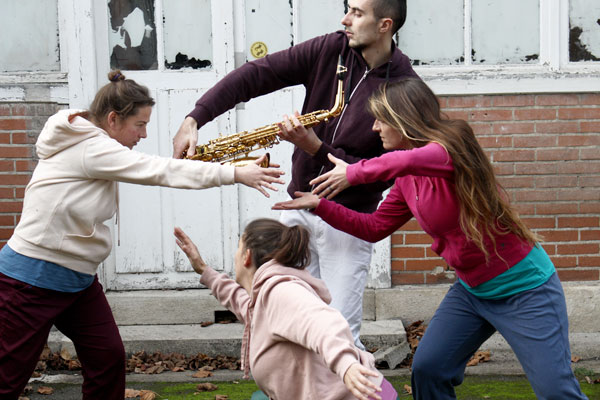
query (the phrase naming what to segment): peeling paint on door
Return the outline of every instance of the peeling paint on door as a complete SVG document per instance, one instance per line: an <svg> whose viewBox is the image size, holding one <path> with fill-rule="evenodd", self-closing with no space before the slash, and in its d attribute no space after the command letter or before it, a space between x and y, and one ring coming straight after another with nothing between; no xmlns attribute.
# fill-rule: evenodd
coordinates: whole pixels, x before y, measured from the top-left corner
<svg viewBox="0 0 600 400"><path fill-rule="evenodd" d="M571 0L570 5L569 57L570 61L574 62L581 61L600 61L600 3L591 2L596 4L590 4L589 0Z"/></svg>

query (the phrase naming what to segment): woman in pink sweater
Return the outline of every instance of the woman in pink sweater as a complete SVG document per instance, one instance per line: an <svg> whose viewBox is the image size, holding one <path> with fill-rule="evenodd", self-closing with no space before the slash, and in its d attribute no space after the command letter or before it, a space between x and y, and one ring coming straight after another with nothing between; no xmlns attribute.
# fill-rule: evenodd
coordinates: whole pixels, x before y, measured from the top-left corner
<svg viewBox="0 0 600 400"><path fill-rule="evenodd" d="M357 348L347 322L338 311L327 305L332 299L323 281L311 276L304 268L309 261L309 232L300 225L288 227L275 220L257 219L248 224L242 236L234 259L235 269L235 280L215 271L204 263L195 245L181 229L175 228L176 243L187 255L195 272L202 274L201 282L212 290L213 295L245 324L242 342L242 368L246 378L250 370L258 386L272 399L320 399L324 400L369 399L396 399L396 392L375 368L373 355Z"/></svg>
<svg viewBox="0 0 600 400"><path fill-rule="evenodd" d="M538 242L538 237L526 227L509 203L494 174L492 166L479 144L471 128L465 121L448 119L441 112L438 99L425 83L414 78L383 85L370 99L369 111L376 119L372 129L380 135L385 149L394 150L374 159L360 161L351 165L330 156L336 168L310 182L316 186L312 193L298 193L295 200L276 204L273 209L310 209L334 227L374 243L388 236L414 217L433 240L432 249L454 269L458 277L432 318L413 360L412 386L414 399L455 399L454 387L462 382L467 361L494 332L499 331L509 343L519 359L538 398L543 399L585 399L571 370L567 312L563 292L552 262ZM374 214L357 213L328 200L349 186L393 179L395 185ZM305 129L288 125L288 129Z"/></svg>

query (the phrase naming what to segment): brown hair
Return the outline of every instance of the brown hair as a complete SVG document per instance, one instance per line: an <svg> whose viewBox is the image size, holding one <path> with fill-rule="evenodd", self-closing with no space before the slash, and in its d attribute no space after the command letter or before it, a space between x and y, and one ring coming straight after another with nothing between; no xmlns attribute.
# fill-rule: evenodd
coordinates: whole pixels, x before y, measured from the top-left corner
<svg viewBox="0 0 600 400"><path fill-rule="evenodd" d="M414 147L421 147L432 142L438 143L444 147L451 157L454 169L456 192L460 207L460 227L470 241L471 239L485 255L489 255L484 243L485 239L490 238L496 251L495 236L511 232L533 245L541 238L530 231L520 219L517 212L509 205L506 193L497 180L490 162L477 140L471 128L465 120L451 119L441 112L438 99L428 86L420 79L410 78L382 85L371 97L368 104L369 112L377 119L391 126L407 138Z"/></svg>
<svg viewBox="0 0 600 400"><path fill-rule="evenodd" d="M97 123L101 123L111 111L115 112L123 119L136 114L140 107L155 105L154 99L150 95L148 88L135 82L134 80L126 79L120 70L113 70L108 75L109 83L102 87L97 93L89 108L89 112L92 119Z"/></svg>
<svg viewBox="0 0 600 400"><path fill-rule="evenodd" d="M373 0L372 5L375 16L379 18L391 18L393 21L392 30L392 34L395 34L405 23L407 12L407 7L406 0Z"/></svg>
<svg viewBox="0 0 600 400"><path fill-rule="evenodd" d="M273 259L285 266L298 269L303 269L310 261L309 238L309 233L307 229L301 225L297 225L289 227L273 219L261 218L250 222L246 227L242 236L242 240L245 248L251 250L253 264L258 267Z"/></svg>

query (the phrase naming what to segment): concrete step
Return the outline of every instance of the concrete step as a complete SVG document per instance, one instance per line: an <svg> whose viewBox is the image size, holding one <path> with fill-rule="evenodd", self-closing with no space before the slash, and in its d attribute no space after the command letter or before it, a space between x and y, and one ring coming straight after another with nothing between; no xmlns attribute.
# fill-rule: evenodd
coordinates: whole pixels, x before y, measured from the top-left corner
<svg viewBox="0 0 600 400"><path fill-rule="evenodd" d="M198 324L158 325L122 325L118 327L127 353L132 354L142 350L148 353L158 352L167 353L181 353L187 355L193 355L203 353L210 356L223 355L239 357L244 326L240 323L233 323L223 324L218 323L205 327ZM386 321L364 321L361 330L361 339L367 348L383 348L393 346L406 341L406 334L402 322L398 320L388 320ZM71 341L58 331L53 330L50 335L48 343L52 351L59 351L65 347L73 356L76 352Z"/></svg>

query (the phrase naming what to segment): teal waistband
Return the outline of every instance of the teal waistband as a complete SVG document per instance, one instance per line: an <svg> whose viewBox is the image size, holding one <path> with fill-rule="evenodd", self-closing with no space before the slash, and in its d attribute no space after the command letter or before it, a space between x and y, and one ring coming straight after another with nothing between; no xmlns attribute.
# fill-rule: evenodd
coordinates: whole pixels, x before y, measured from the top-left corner
<svg viewBox="0 0 600 400"><path fill-rule="evenodd" d="M488 299L499 299L514 295L521 292L535 288L545 283L555 271L555 267L544 249L537 243L526 257L506 271L490 280L472 288L468 286L465 282L459 279L459 282L471 293L479 298Z"/></svg>

